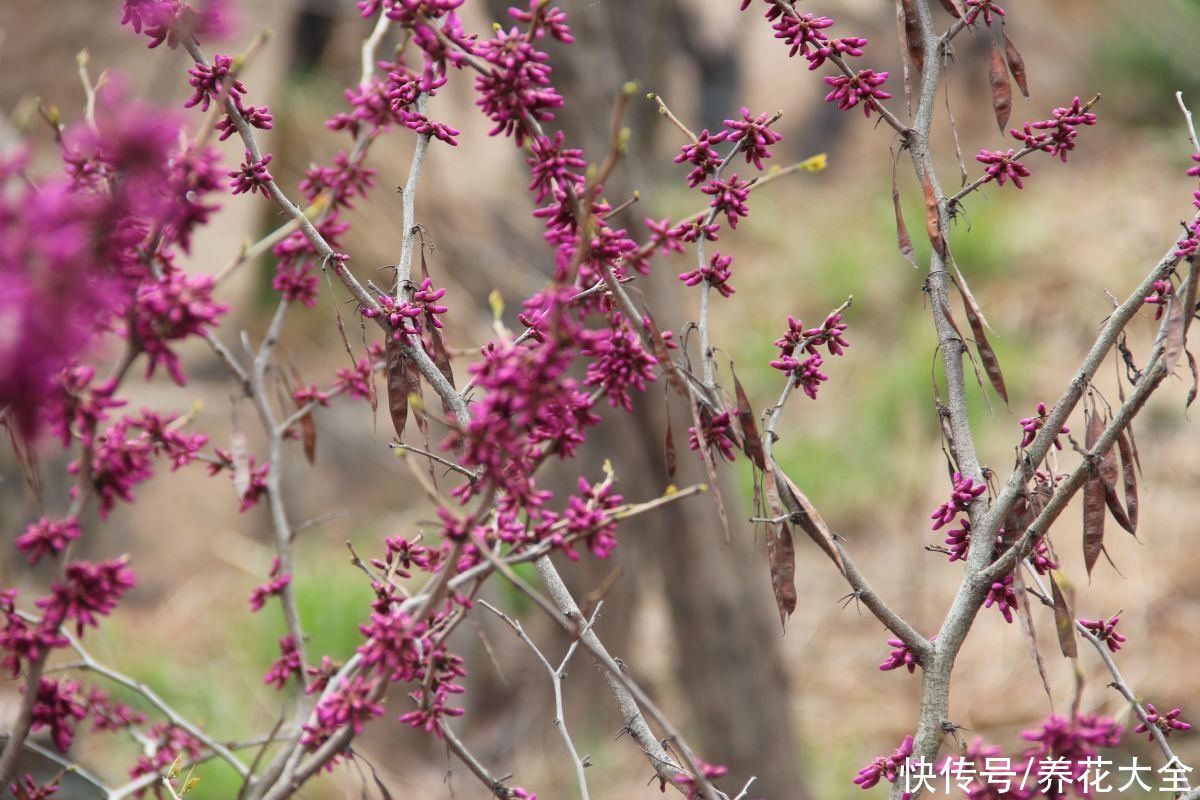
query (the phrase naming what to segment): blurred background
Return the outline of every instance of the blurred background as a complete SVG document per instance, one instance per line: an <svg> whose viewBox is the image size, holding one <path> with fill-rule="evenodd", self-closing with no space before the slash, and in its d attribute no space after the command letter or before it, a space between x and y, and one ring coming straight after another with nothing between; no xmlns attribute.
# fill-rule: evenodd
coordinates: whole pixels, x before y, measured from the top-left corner
<svg viewBox="0 0 1200 800"><path fill-rule="evenodd" d="M628 79L661 95L692 129L715 128L739 110L784 111L773 166L827 152L828 170L783 179L751 197L752 216L720 242L734 256L736 296L714 304L714 340L760 410L777 399L782 376L767 366L788 314L817 321L852 294L848 356L827 365L830 378L818 401L792 397L775 451L889 602L927 635L936 632L961 572L924 546L942 542L927 524L947 485L930 390L935 345L921 280L897 253L890 195L892 131L823 103L824 83L778 41L760 15L710 0L559 0L578 38L574 46L548 45L556 85L568 101L557 121L594 161L606 144L612 98ZM1108 292L1122 298L1175 240L1195 187L1176 89L1200 112L1200 1L1158 0L1153 8L1110 0L1008 3L1008 34L1025 55L1032 98L1015 98L1012 123L1047 117L1053 107L1100 93L1100 125L1083 130L1070 164L1035 157L1024 191L990 186L969 199L953 233L956 257L996 332L992 337L1008 381L1011 407L971 387L981 458L1006 479L1023 417L1058 396L1111 305ZM598 632L709 761L729 765L731 794L757 774L754 795L781 800L856 797L850 778L877 754L891 751L916 722L919 677L878 671L889 636L869 613L846 601L843 580L808 540L797 540L800 607L783 634L771 597L762 541L750 524L750 474L739 462L724 488L734 534L726 543L709 498L695 498L623 525L614 557L561 565L581 601L606 601ZM246 598L269 569L272 538L263 508L239 516L229 481L195 469L160 474L103 525L91 519L80 552L86 558L132 553L141 584L89 641L94 656L144 681L220 739L250 738L271 728L284 700L261 680L284 632L275 613L247 614ZM1128 645L1117 657L1128 683L1161 709L1184 705L1184 718L1200 724L1200 586L1193 519L1200 513L1198 434L1184 409L1187 381L1170 380L1136 423L1144 477L1140 543L1110 524L1107 547L1120 572L1101 562L1089 583L1080 558L1080 509L1067 510L1051 534L1083 617L1122 614ZM493 332L488 295L499 292L511 327L522 300L544 284L553 264L530 205L522 156L475 111L469 75L459 73L431 104L430 115L462 130L459 148L432 147L418 194L418 220L427 228L435 284L449 287L449 335L459 376ZM347 558L345 540L367 554L434 517L405 464L387 450L392 426L362 403L341 398L318 415L317 463L310 467L296 445L285 479L293 519L316 521L300 535L297 586L313 654L345 659L357 645L372 593ZM23 137L39 147L35 175L58 169L51 133L36 111L39 100L74 122L83 114L75 54L88 48L92 75L123 73L135 91L177 111L188 94L185 52L155 49L120 26L116 0L5 0L0 6L0 147ZM309 163L325 163L349 141L320 123L345 107L341 89L358 81L360 42L370 31L349 0L241 1L239 35L206 51L239 52L261 28L275 34L245 74L250 102L270 104L276 127L265 139L275 177L291 193ZM480 615L453 642L472 670L457 731L483 762L548 799L577 793L551 719L551 688L538 661L495 619ZM1051 708L1020 630L985 609L958 660L950 714L968 740L979 735L1013 753ZM650 500L667 487L661 442L668 413L678 442L689 424L686 409L664 404L660 380L630 416L607 413L582 459L542 474L550 486L569 487L610 458L627 499ZM567 718L580 752L591 755L591 796L610 800L659 796L643 756L627 738L593 667L579 656L567 682ZM630 152L607 187L613 204L639 192L623 223L688 215L706 205L671 159L682 139L639 94L629 112ZM409 702L398 691L359 749L397 798L484 798L488 793L432 739L393 721ZM988 95L986 38L966 32L957 38L945 101L938 99L935 146L943 185L956 187L958 171L944 103L952 110L970 176L975 151L1015 145L996 129ZM406 178L413 137L404 130L376 142L368 162L380 172L373 197L348 214L350 263L364 281L399 257L401 185ZM235 426L252 431L253 417L207 349L189 348L190 385L131 383L132 406L199 411L197 427L223 447ZM317 308L295 310L280 350L308 381L327 385L345 358L331 312L345 297L324 285ZM282 221L272 205L251 198L226 198L217 222L197 243L189 268L213 273ZM845 0L804 9L836 17L840 31L870 37L865 65L893 71L891 108L904 117L893 4ZM268 258L243 265L220 298L235 308L220 327L225 342L259 338L274 300ZM691 254L656 262L654 276L639 280L663 324L678 331L697 316L697 297L674 278L691 267ZM139 752L127 738L80 736L73 757L115 785ZM13 537L38 514L7 448L0 457L0 520ZM1081 646L1082 710L1131 719L1095 653ZM527 601L496 579L484 596L523 621L553 660L567 642ZM1077 677L1058 654L1050 615L1034 609L1057 712L1069 711ZM344 768L299 792L306 799L358 797L363 778ZM0 584L39 592L48 577L3 549ZM471 32L507 20L507 2L472 0L462 14ZM218 764L202 768L198 798L233 798L232 772ZM42 456L48 497L65 507L65 457L50 447ZM920 232L921 199L904 158L899 181L909 226ZM1129 342L1140 356L1153 335L1152 313L1131 325ZM1132 733L1116 763L1160 758ZM1200 734L1178 736L1179 757L1200 769ZM16 683L0 683L0 726L16 712ZM705 480L690 454L682 454L678 485ZM1105 367L1097 387L1115 403L1115 366ZM234 166L242 152L231 140L223 151Z"/></svg>

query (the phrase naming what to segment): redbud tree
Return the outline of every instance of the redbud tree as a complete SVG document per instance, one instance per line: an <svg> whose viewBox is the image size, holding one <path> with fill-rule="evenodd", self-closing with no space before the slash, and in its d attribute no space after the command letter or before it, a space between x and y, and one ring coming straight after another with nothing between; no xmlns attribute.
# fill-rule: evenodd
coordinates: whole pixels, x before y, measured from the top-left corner
<svg viewBox="0 0 1200 800"><path fill-rule="evenodd" d="M852 300L832 309L802 307L778 322L777 397L752 398L719 357L711 320L736 308L739 264L726 248L763 187L796 171L821 169L821 158L766 171L788 129L778 112L732 107L721 129L694 131L661 96L650 95L677 144L678 179L694 192L699 213L618 227L625 206L604 193L631 146L623 116L644 91L627 83L593 124L610 133L608 150L586 154L555 127L556 112L571 100L557 92L546 42L574 43L567 1L529 0L491 30L467 30L459 13L467 0L358 0L370 32L361 44L362 75L328 125L345 144L291 187L273 178L279 163L262 145L274 115L242 75L248 56L213 51L231 38L229 9L219 0L126 0L112 20L148 46L186 52L190 93L171 108L152 107L113 78L96 88L82 67L89 103L67 119L48 113L62 168L35 175L28 148L0 154L0 415L22 464L49 450L67 453L70 490L37 498L44 513L14 533L12 544L28 564L54 568L40 592L0 591L0 664L20 689L19 707L0 755L0 792L26 800L56 796L62 775L44 781L17 768L30 747L89 777L74 755L77 737L132 733L144 754L92 780L107 798L202 794L186 767L219 758L242 779L241 798L271 800L296 796L315 775L349 767L356 738L387 715L436 739L497 799L537 796L470 752L471 721L458 703L475 667L449 648L448 636L473 615L498 615L528 647L554 689L562 765L586 800L590 775L562 715L567 662L586 650L660 789L690 798L751 798L754 785L722 786L722 753L697 753L600 639L557 571L554 560L605 559L621 544L622 522L675 502L713 503L727 536L752 535L728 515L719 487L730 462L746 461L754 477L754 523L781 619L796 611L795 561L806 537L883 627L879 666L921 699L909 736L844 781L910 798L929 791L911 782L917 764L980 767L1003 754L1027 782L1003 789L980 776L959 787L969 798L1086 796L1090 760L1128 734L1116 719L1072 710L1051 715L1019 743L960 742L950 700L955 659L980 612L1026 628L1052 623L1066 658L1099 658L1165 765L1179 764L1170 741L1191 728L1181 708L1159 709L1120 675L1121 617L1075 618L1057 552L1080 541L1088 574L1104 552L1106 521L1137 535L1140 473L1133 422L1151 394L1176 372L1198 372L1186 338L1197 304L1200 190L1178 199L1182 220L1161 221L1165 250L1111 306L1063 391L1011 425L1013 463L989 466L980 461L966 390L972 373L1006 403L1005 374L953 243L958 220L983 186L1016 193L1030 180L1049 180L1100 120L1098 98L1065 97L1041 117L1010 126L1014 85L1028 96L1025 61L1003 27L1010 13L991 0L901 0L897 4L903 76L871 67L876 44L792 0L740 0L800 66L788 80L824 82L827 102L878 129L877 144L910 163L922 196L929 263L918 264L893 171L897 256L923 268L930 348L940 363L932 404L946 456L945 501L930 514L930 547L962 575L937 631L918 631L875 590L852 551L773 456L785 406L822 401L837 391L837 361L854 358ZM268 508L275 556L244 612L282 615L287 632L261 682L279 691L282 717L263 720L260 739L231 742L217 720L191 721L142 682L95 659L87 642L137 583L138 553L84 561L75 552L81 538L106 551L104 520L162 470L199 470L234 486L239 509ZM350 625L361 643L345 661L313 649L296 597L296 533L281 465L298 449L311 459L320 415L334 402L386 408L398 447L442 470L433 529L397 531L355 562L374 599ZM442 92L453 82L468 87L493 136L510 141L527 164L528 194L519 198L542 229L553 278L521 305L519 324L463 355L447 344L460 306L423 259L425 229L415 210L426 153L473 146L443 115ZM575 464L582 443L601 434L603 406L628 414L655 383L691 409L686 444L710 481L633 501L612 471L585 475ZM272 256L274 313L254 341L233 347L220 277L181 267L221 206L273 207L283 224L252 249ZM935 103L957 40L974 36L988 47L991 112L1011 147L980 150L958 189L943 188L931 148ZM191 367L179 348L193 339L222 364L237 395L253 408L265 445L251 453L243 436L222 448L187 409L131 407L131 383L156 379L186 385ZM372 146L384 136L412 144L402 202L400 260L381 274L346 251L346 210L378 199ZM323 293L335 295L325 331L351 354L349 365L308 384L276 351L291 310L315 306ZM479 597L488 582L510 582L572 638L566 654L544 653L514 620ZM638 279L668 269L699 316L682 331L660 326ZM1179 95L1180 156L1200 178L1200 150L1190 113ZM1133 352L1123 334L1137 317L1152 316L1159 332L1146 352ZM1104 399L1092 381L1110 357L1120 366L1120 397ZM542 472L577 474L572 492L550 492ZM1083 532L1058 519L1075 495L1082 495ZM224 161L213 140L240 142L240 159ZM532 563L541 586L527 584L513 567ZM1174 796L1200 798L1181 772ZM390 54L379 47L390 31L402 43ZM366 331L359 346L345 332L355 323ZM138 698L131 704L113 698L114 686Z"/></svg>

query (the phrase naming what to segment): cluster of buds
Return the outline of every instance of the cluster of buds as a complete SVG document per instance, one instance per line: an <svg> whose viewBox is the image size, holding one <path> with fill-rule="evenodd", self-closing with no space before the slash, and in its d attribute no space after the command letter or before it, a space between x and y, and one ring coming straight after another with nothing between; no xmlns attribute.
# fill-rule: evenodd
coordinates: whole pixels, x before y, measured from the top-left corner
<svg viewBox="0 0 1200 800"><path fill-rule="evenodd" d="M843 321L841 314L835 312L827 317L821 326L805 329L802 321L789 315L787 331L773 344L780 349L779 357L770 362L770 366L789 375L808 397L816 399L820 384L829 378L819 370L825 361L817 348L825 346L831 356L842 356L850 344L843 336L848 327ZM797 350L807 355L801 361L796 355Z"/></svg>

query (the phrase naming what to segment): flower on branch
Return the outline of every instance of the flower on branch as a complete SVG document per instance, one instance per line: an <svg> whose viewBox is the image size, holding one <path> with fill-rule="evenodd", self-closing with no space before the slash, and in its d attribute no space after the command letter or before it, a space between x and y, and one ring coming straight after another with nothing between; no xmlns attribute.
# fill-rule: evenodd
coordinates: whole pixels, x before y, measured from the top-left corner
<svg viewBox="0 0 1200 800"><path fill-rule="evenodd" d="M913 743L913 737L909 734L891 755L886 757L881 756L860 770L858 775L852 782L865 790L874 787L882 778L891 783L895 783L901 772L905 767L907 759L912 755Z"/></svg>
<svg viewBox="0 0 1200 800"><path fill-rule="evenodd" d="M294 637L289 635L279 640L279 644L281 655L279 659L273 664L264 677L264 684L275 685L277 689L282 690L293 674L299 675L301 670L301 661Z"/></svg>
<svg viewBox="0 0 1200 800"><path fill-rule="evenodd" d="M772 27L776 31L775 38L781 39L791 47L788 57L794 57L798 51L807 57L810 45L818 47L829 38L822 30L835 24L833 19L808 13L794 15L781 14Z"/></svg>
<svg viewBox="0 0 1200 800"><path fill-rule="evenodd" d="M48 679L43 677L40 681L32 711L32 730L36 731L42 728L49 728L52 740L59 751L65 753L69 748L75 733L75 724L87 717L87 707L78 694L81 687L78 683L66 680L58 681Z"/></svg>
<svg viewBox="0 0 1200 800"><path fill-rule="evenodd" d="M586 331L582 346L582 353L591 359L584 385L603 387L611 407L619 407L628 412L634 412L629 390L645 391L647 383L654 381L654 368L659 362L642 347L641 338L626 324L624 318L614 313L610 318L610 327L599 331Z"/></svg>
<svg viewBox="0 0 1200 800"><path fill-rule="evenodd" d="M689 427L689 449L698 451L703 446L711 450L714 446L725 460L732 462L735 460L730 413L727 411L715 416L705 407L700 409L701 431L697 432L695 426Z"/></svg>
<svg viewBox="0 0 1200 800"><path fill-rule="evenodd" d="M1053 155L1058 155L1065 164L1069 152L1076 147L1075 140L1078 135L1077 126L1084 125L1088 126L1095 125L1097 121L1097 115L1084 109L1080 97L1075 97L1071 106L1054 108L1052 119L1026 123L1021 130L1010 129L1010 134L1015 138L1022 141L1026 148L1041 150Z"/></svg>
<svg viewBox="0 0 1200 800"><path fill-rule="evenodd" d="M189 70L189 84L193 89L193 94L184 104L185 109L200 105L200 111L208 111L212 101L220 99L223 92L227 89L230 96L236 99L246 93L246 87L240 80L232 78L233 60L232 56L219 54L214 56L213 61L210 65L197 64Z"/></svg>
<svg viewBox="0 0 1200 800"><path fill-rule="evenodd" d="M729 133L728 140L739 143L739 149L745 156L746 164L753 164L759 170L763 169L762 160L772 157L768 148L779 142L784 137L769 127L772 122L771 114L763 113L755 117L751 116L747 107L741 107L742 120L725 119L724 124Z"/></svg>
<svg viewBox="0 0 1200 800"><path fill-rule="evenodd" d="M900 639L889 639L887 643L893 649L886 660L879 665L878 670L883 671L889 671L904 667L912 674L918 665L916 654Z"/></svg>
<svg viewBox="0 0 1200 800"><path fill-rule="evenodd" d="M523 11L514 7L509 7L508 12L511 17L517 20L531 25L531 34L535 39L541 38L548 32L556 39L566 44L572 43L574 38L567 23L567 14L557 7L551 7L548 0L529 0L529 10Z"/></svg>
<svg viewBox="0 0 1200 800"><path fill-rule="evenodd" d="M56 555L62 552L70 542L78 539L81 534L78 518L72 517L61 520L54 520L44 517L34 523L30 524L24 533L16 539L14 543L17 549L27 554L30 565L35 565L43 556Z"/></svg>
<svg viewBox="0 0 1200 800"><path fill-rule="evenodd" d="M995 606L1010 625L1013 620L1012 611L1018 608L1018 599L1014 588L1015 578L1013 574L1008 574L1002 579L991 584L986 595L984 606L989 608Z"/></svg>
<svg viewBox="0 0 1200 800"><path fill-rule="evenodd" d="M697 138L697 142L685 144L674 158L675 163L689 163L694 167L687 177L689 188L694 188L704 182L717 168L721 163L722 159L713 146L722 142L729 138L731 132L727 130L712 134L705 128Z"/></svg>
<svg viewBox="0 0 1200 800"><path fill-rule="evenodd" d="M964 21L967 25L973 25L981 14L984 19L985 25L991 26L993 19L993 15L1000 17L1006 16L1005 11L992 0L965 0L967 11Z"/></svg>
<svg viewBox="0 0 1200 800"><path fill-rule="evenodd" d="M253 589L249 598L249 602L252 612L257 612L263 608L267 599L273 596L280 596L291 581L291 573L281 572L281 562L278 556L273 558L271 567L269 571L269 580Z"/></svg>
<svg viewBox="0 0 1200 800"><path fill-rule="evenodd" d="M1038 432L1044 427L1048 414L1047 405L1043 402L1039 402L1037 406L1037 414L1033 417L1020 419L1019 424L1024 432L1020 447L1025 448L1032 444ZM1063 447L1059 437L1070 433L1070 429L1065 425L1060 429L1060 434L1055 436L1052 446L1061 451Z"/></svg>
<svg viewBox="0 0 1200 800"><path fill-rule="evenodd" d="M1028 168L1015 159L1015 152L1011 149L1005 152L981 150L975 159L986 166L985 171L988 177L983 181L985 183L995 179L1001 187L1009 178L1019 190L1023 188L1022 179L1031 175Z"/></svg>
<svg viewBox="0 0 1200 800"><path fill-rule="evenodd" d="M696 286L702 282L706 283L725 297L731 296L737 290L728 282L731 277L731 270L732 256L723 256L717 251L710 259L708 264L679 275L679 279L689 286Z"/></svg>
<svg viewBox="0 0 1200 800"><path fill-rule="evenodd" d="M806 53L805 56L809 63L809 70L814 70L824 65L829 58L835 56L847 56L858 57L863 55L863 48L869 43L867 38L852 36L847 36L834 39L828 39L820 43L812 50Z"/></svg>
<svg viewBox="0 0 1200 800"><path fill-rule="evenodd" d="M232 194L261 192L265 198L269 195L268 183L274 179L266 167L272 159L272 154L265 154L261 159L255 160L250 152L246 151L244 160L240 169L227 173L231 179L230 186Z"/></svg>
<svg viewBox="0 0 1200 800"><path fill-rule="evenodd" d="M687 800L698 800L704 796L702 784L698 781L694 775L684 773L675 776L672 781L684 791ZM726 766L709 764L699 759L695 759L697 766L700 770L706 782L710 782L725 775L728 771Z"/></svg>
<svg viewBox="0 0 1200 800"><path fill-rule="evenodd" d="M701 192L714 197L709 205L719 213L725 213L727 221L731 229L736 229L738 219L749 215L749 209L746 203L752 181L746 180L739 180L739 174L735 173L724 180L714 179L701 188Z"/></svg>
<svg viewBox="0 0 1200 800"><path fill-rule="evenodd" d="M932 530L938 530L955 519L959 512L966 510L972 501L984 493L987 489L986 484L976 484L972 477L955 472L952 477L953 484L950 499L938 507L930 517L934 522Z"/></svg>
<svg viewBox="0 0 1200 800"><path fill-rule="evenodd" d="M1165 713L1159 713L1154 704L1146 703L1146 721L1139 724L1135 729L1135 733L1147 733L1147 738L1152 741L1155 737L1149 726L1156 727L1164 737L1169 737L1173 731L1186 731L1191 729L1191 724L1179 719L1181 712L1181 708L1177 707Z"/></svg>
<svg viewBox="0 0 1200 800"><path fill-rule="evenodd" d="M1110 651L1114 653L1119 651L1126 640L1125 636L1116 631L1116 627L1120 619L1119 613L1105 620L1105 619L1090 620L1082 617L1078 620L1081 625L1091 631L1096 638L1105 643Z"/></svg>
<svg viewBox="0 0 1200 800"><path fill-rule="evenodd" d="M877 73L870 69L862 69L853 77L843 75L826 77L824 82L833 88L825 97L826 102L837 102L839 110L848 110L861 103L865 117L870 117L871 111L879 108L877 101L890 99L893 95L880 88L887 80L889 73L885 71Z"/></svg>
<svg viewBox="0 0 1200 800"><path fill-rule="evenodd" d="M75 621L76 635L82 635L85 626L97 627L98 623L97 616L107 616L116 606L121 597L136 584L135 574L128 566L128 557L123 557L95 564L84 561L76 561L68 564L64 572L65 581L52 583L50 596L34 601L44 612L43 624L56 627L68 621Z"/></svg>

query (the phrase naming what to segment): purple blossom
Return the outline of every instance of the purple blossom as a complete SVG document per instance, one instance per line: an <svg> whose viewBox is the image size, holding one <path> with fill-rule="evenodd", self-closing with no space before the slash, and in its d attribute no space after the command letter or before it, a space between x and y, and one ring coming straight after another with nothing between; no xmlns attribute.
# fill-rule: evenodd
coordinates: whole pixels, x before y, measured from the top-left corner
<svg viewBox="0 0 1200 800"><path fill-rule="evenodd" d="M55 778L44 784L39 785L31 774L26 773L16 782L9 785L9 791L16 800L51 800L57 793L60 786L59 779Z"/></svg>
<svg viewBox="0 0 1200 800"><path fill-rule="evenodd" d="M1068 153L1076 147L1075 140L1078 135L1077 126L1082 125L1090 126L1096 124L1097 115L1084 109L1080 98L1075 97L1070 107L1058 107L1053 110L1052 119L1025 123L1022 130L1010 129L1010 134L1015 138L1022 141L1026 148L1041 150L1053 155L1058 155L1063 163L1067 161Z"/></svg>
<svg viewBox="0 0 1200 800"><path fill-rule="evenodd" d="M695 426L689 427L689 450L699 450L702 444L710 450L715 447L724 459L731 462L735 460L734 447L732 435L732 423L729 411L714 416L706 408L702 408L700 412L701 432L697 432Z"/></svg>
<svg viewBox="0 0 1200 800"><path fill-rule="evenodd" d="M1106 620L1104 619L1091 620L1084 618L1078 619L1079 624L1091 631L1096 638L1105 643L1110 651L1114 653L1119 651L1126 640L1125 636L1116 631L1116 627L1120 619L1120 615L1116 614Z"/></svg>
<svg viewBox="0 0 1200 800"><path fill-rule="evenodd" d="M1043 402L1039 402L1037 406L1037 414L1033 417L1020 419L1019 423L1024 432L1020 447L1025 448L1032 444L1038 432L1044 427L1048 414L1047 405ZM1063 447L1058 434L1056 435L1053 442L1055 448L1061 451ZM1065 435L1070 433L1069 427L1063 425L1060 431L1060 435Z"/></svg>
<svg viewBox="0 0 1200 800"><path fill-rule="evenodd" d="M492 65L492 69L476 78L475 86L481 97L476 103L495 124L489 135L514 136L517 145L521 146L529 133L525 120L547 121L553 118L552 110L562 106L564 100L550 84L550 67L546 64L548 56L536 48L514 27L511 31L497 30L495 38L479 43L476 48L476 54Z"/></svg>
<svg viewBox="0 0 1200 800"><path fill-rule="evenodd" d="M739 143L739 149L745 156L746 164L753 163L757 169L763 170L762 160L772 157L768 148L779 142L784 137L768 127L774 120L767 112L752 118L747 107L741 107L742 120L725 119L724 124L729 133L728 140Z"/></svg>
<svg viewBox="0 0 1200 800"><path fill-rule="evenodd" d="M1013 622L1012 611L1018 608L1018 599L1014 587L1015 579L1014 575L1009 574L1002 579L991 584L986 595L984 606L988 608L995 606L1008 624Z"/></svg>
<svg viewBox="0 0 1200 800"><path fill-rule="evenodd" d="M293 636L289 635L279 640L279 644L281 655L279 659L273 664L264 677L264 684L275 685L277 689L283 689L292 675L299 675L301 670L301 659Z"/></svg>
<svg viewBox="0 0 1200 800"><path fill-rule="evenodd" d="M5 617L4 627L0 631L0 648L5 654L0 661L0 666L8 671L14 679L20 674L22 663L32 663L42 660L50 650L68 646L68 640L58 632L58 622L44 618L33 627L15 613L15 590L0 591L0 611Z"/></svg>
<svg viewBox="0 0 1200 800"><path fill-rule="evenodd" d="M654 368L659 362L645 350L638 335L626 325L623 318L615 315L610 320L611 327L598 331L587 332L582 345L582 353L591 359L584 385L603 387L611 406L622 408L632 414L633 408L629 390L645 391L647 383L654 381Z"/></svg>
<svg viewBox="0 0 1200 800"><path fill-rule="evenodd" d="M731 270L732 256L722 256L718 251L710 258L709 263L678 276L687 286L695 286L705 282L723 296L728 297L735 293L735 288L728 282L731 277Z"/></svg>
<svg viewBox="0 0 1200 800"><path fill-rule="evenodd" d="M700 189L702 193L712 196L710 207L715 209L716 213L725 213L727 221L731 229L735 229L739 218L748 216L749 209L746 203L752 181L740 180L738 174L734 174L722 180L713 179Z"/></svg>
<svg viewBox="0 0 1200 800"><path fill-rule="evenodd" d="M846 56L859 57L863 55L863 49L868 43L867 38L852 36L824 40L812 50L806 53L805 56L809 63L809 70L814 70L824 65L826 61L832 57L839 57Z"/></svg>
<svg viewBox="0 0 1200 800"><path fill-rule="evenodd" d="M88 709L79 696L80 684L69 680L55 681L44 677L40 680L32 713L32 732L48 727L53 742L58 750L65 753L69 748L74 737L76 723L86 718Z"/></svg>
<svg viewBox="0 0 1200 800"><path fill-rule="evenodd" d="M877 73L870 69L862 69L853 77L843 75L826 77L825 82L833 88L825 97L826 102L837 102L839 110L848 110L861 103L864 114L869 118L871 111L879 108L878 101L889 99L893 96L879 87L887 80L889 73L885 71Z"/></svg>
<svg viewBox="0 0 1200 800"><path fill-rule="evenodd" d="M673 780L684 792L687 800L698 800L704 796L703 787L694 775L685 773L674 776ZM725 775L728 771L726 766L709 764L696 758L696 763L706 781L710 782Z"/></svg>
<svg viewBox="0 0 1200 800"><path fill-rule="evenodd" d="M512 6L508 10L509 15L520 22L531 23L531 35L535 38L541 38L548 32L556 39L566 44L572 43L574 38L567 23L567 16L565 12L558 8L550 6L548 0L529 0L529 8L526 12Z"/></svg>
<svg viewBox="0 0 1200 800"><path fill-rule="evenodd" d="M274 596L280 596L291 581L291 573L282 572L280 559L276 556L273 560L269 573L269 580L265 583L255 587L252 591L248 601L252 612L260 611L264 606L267 599Z"/></svg>
<svg viewBox="0 0 1200 800"><path fill-rule="evenodd" d="M380 292L377 297L378 308L364 306L359 310L363 317L370 318L382 318L387 322L392 331L391 336L395 341L403 341L407 336L419 334L419 319L422 315L422 308L411 303L402 302L398 303L392 296Z"/></svg>
<svg viewBox="0 0 1200 800"><path fill-rule="evenodd" d="M881 671L891 671L902 667L907 668L910 674L914 673L919 664L916 654L900 639L889 639L887 644L893 648L888 657L878 668Z"/></svg>
<svg viewBox="0 0 1200 800"><path fill-rule="evenodd" d="M907 759L912 755L913 737L910 735L905 737L901 744L891 755L886 757L880 756L861 770L853 782L864 790L871 788L882 778L894 784L901 772L905 767Z"/></svg>
<svg viewBox="0 0 1200 800"><path fill-rule="evenodd" d="M213 277L208 275L189 276L181 271L175 270L165 274L161 280L144 282L138 291L134 303L131 328L132 337L149 359L146 372L147 378L152 377L157 367L163 364L177 385L185 385L186 381L177 356L167 344L193 336L202 336L229 307L211 300L215 284Z"/></svg>
<svg viewBox="0 0 1200 800"><path fill-rule="evenodd" d="M1174 288L1172 283L1168 279L1155 280L1152 285L1154 290L1152 294L1145 298L1144 303L1158 306L1154 317L1157 322L1163 315L1169 300L1174 294Z"/></svg>
<svg viewBox="0 0 1200 800"><path fill-rule="evenodd" d="M833 25L835 20L827 17L821 17L807 13L794 15L782 14L774 24L775 38L781 39L791 47L788 57L794 57L798 51L807 56L810 46L818 47L829 38L822 30Z"/></svg>
<svg viewBox="0 0 1200 800"><path fill-rule="evenodd" d="M722 161L720 154L714 149L713 145L723 142L729 138L730 131L725 130L713 135L705 128L694 143L685 144L674 158L675 163L689 163L694 167L687 177L689 187L694 188L702 183L715 171Z"/></svg>
<svg viewBox="0 0 1200 800"><path fill-rule="evenodd" d="M966 510L974 499L986 492L986 484L975 484L972 477L955 472L952 478L953 485L950 499L939 507L930 517L934 522L932 530L938 530L955 519L960 511Z"/></svg>
<svg viewBox="0 0 1200 800"><path fill-rule="evenodd" d="M556 132L553 140L544 136L534 136L530 142L530 156L527 160L531 176L529 190L535 194L535 203L543 203L550 196L555 185L580 187L584 179L582 175L571 170L585 169L586 165L582 150L564 147L564 133L560 130Z"/></svg>
<svg viewBox="0 0 1200 800"><path fill-rule="evenodd" d="M237 103L239 96L246 94L246 88L241 81L232 77L233 67L233 59L230 55L214 55L213 62L209 65L197 64L189 70L189 84L193 89L193 94L184 104L185 109L200 105L200 111L208 111L212 101L220 99L223 91L227 90Z"/></svg>
<svg viewBox="0 0 1200 800"><path fill-rule="evenodd" d="M1015 152L1010 148L1007 152L981 150L975 159L986 166L985 171L988 177L983 182L987 183L994 179L1001 187L1009 178L1019 190L1023 188L1022 179L1031 175L1029 169L1015 159Z"/></svg>
<svg viewBox="0 0 1200 800"><path fill-rule="evenodd" d="M968 9L964 21L967 25L973 25L978 17L982 14L986 25L991 26L993 19L993 14L1004 17L1006 12L992 0L965 0L965 4Z"/></svg>
<svg viewBox="0 0 1200 800"><path fill-rule="evenodd" d="M267 184L274 180L267 167L273 157L269 153L256 161L250 152L246 151L244 161L238 170L227 172L228 176L232 179L229 185L233 194L261 192L264 197L269 197L270 193Z"/></svg>
<svg viewBox="0 0 1200 800"><path fill-rule="evenodd" d="M610 512L621 504L623 497L613 491L609 482L591 485L582 476L578 480L578 494L570 496L563 518L566 522L566 535L557 538L565 553L574 560L578 557L569 543L561 545L563 539L584 538L589 551L597 558L607 558L618 543L615 536L617 521Z"/></svg>
<svg viewBox="0 0 1200 800"><path fill-rule="evenodd" d="M1135 733L1146 733L1148 740L1153 741L1155 737L1150 728L1152 726L1158 729L1164 737L1169 737L1173 731L1186 731L1191 729L1192 725L1180 719L1181 709L1177 707L1165 713L1160 713L1153 704L1145 703L1146 719L1135 728Z"/></svg>
<svg viewBox="0 0 1200 800"><path fill-rule="evenodd" d="M349 727L357 737L362 734L365 723L384 714L384 705L372 699L379 682L357 675L349 680L343 678L338 688L320 701L316 709L316 725L305 725L299 742L309 750L314 750L326 741L342 727Z"/></svg>
<svg viewBox="0 0 1200 800"><path fill-rule="evenodd" d="M56 555L62 552L70 542L78 539L81 534L78 518L72 517L61 520L54 520L44 517L26 527L26 532L17 538L14 543L17 549L27 554L30 565L35 565L43 556Z"/></svg>
<svg viewBox="0 0 1200 800"><path fill-rule="evenodd" d="M444 123L433 121L424 115L414 111L401 111L402 122L405 126L419 134L428 136L446 143L452 146L457 146L457 141L454 137L460 136L460 131Z"/></svg>
<svg viewBox="0 0 1200 800"><path fill-rule="evenodd" d="M137 583L134 574L128 566L128 557L122 557L95 564L84 561L76 561L68 564L64 572L65 582L51 584L51 595L34 602L44 613L43 624L56 627L68 621L74 621L77 635L82 635L85 626L98 626L97 616L107 616L115 607L120 598Z"/></svg>

